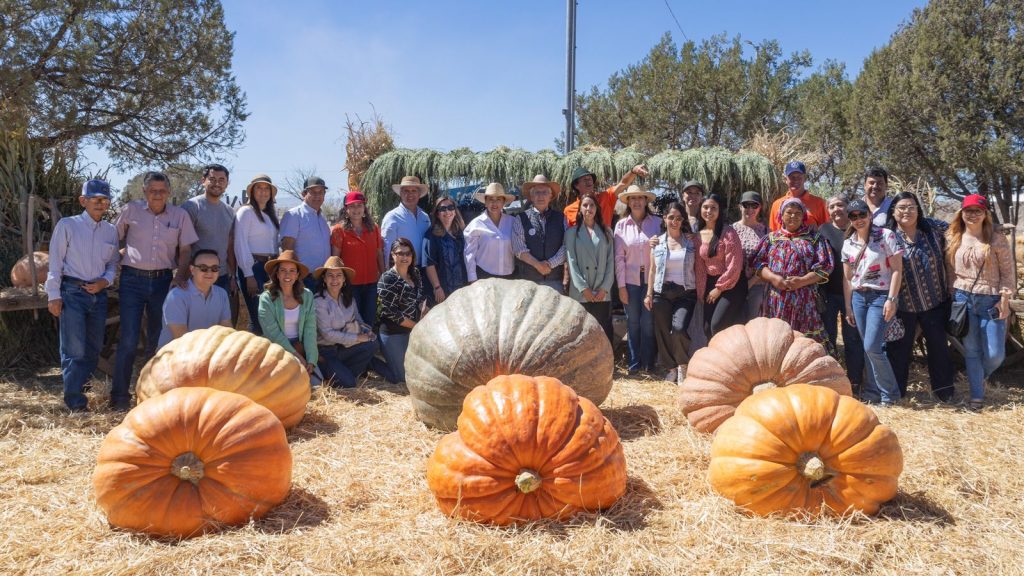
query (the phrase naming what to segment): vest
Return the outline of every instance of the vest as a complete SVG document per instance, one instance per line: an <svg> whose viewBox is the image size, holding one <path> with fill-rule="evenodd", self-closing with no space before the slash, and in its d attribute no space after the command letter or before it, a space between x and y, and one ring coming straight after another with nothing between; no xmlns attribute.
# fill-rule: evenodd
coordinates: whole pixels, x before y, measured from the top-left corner
<svg viewBox="0 0 1024 576"><path fill-rule="evenodd" d="M564 214L558 211L549 209L543 217L537 210L528 210L518 215L520 219L524 233L524 241L528 250L533 257L541 261L545 261L553 257L564 244ZM557 266L546 276L541 274L532 266L517 260L516 265L518 273L518 278L535 281L555 280L562 282L564 270L564 264ZM543 233L541 233L541 220L542 216L544 220Z"/></svg>

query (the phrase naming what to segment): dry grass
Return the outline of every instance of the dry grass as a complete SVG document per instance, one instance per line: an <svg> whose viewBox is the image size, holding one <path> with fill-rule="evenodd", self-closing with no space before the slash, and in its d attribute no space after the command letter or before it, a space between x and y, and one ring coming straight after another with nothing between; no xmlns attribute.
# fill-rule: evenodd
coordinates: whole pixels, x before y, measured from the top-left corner
<svg viewBox="0 0 1024 576"><path fill-rule="evenodd" d="M907 464L898 497L883 508L880 517L796 521L747 517L711 491L705 479L710 440L690 429L674 406L674 386L660 381L619 379L602 409L623 436L630 478L627 495L608 512L580 517L566 524L539 524L517 529L497 529L449 519L438 511L424 481L425 461L441 435L416 423L405 390L372 380L351 391L315 393L306 418L290 435L295 458L292 495L265 518L244 527L183 542L163 542L111 529L92 498L90 477L99 443L120 417L101 410L86 418L65 416L59 397L59 376L53 371L42 375L6 376L0 386L0 571L6 574L635 574L717 573L722 574L1022 574L1020 545L1024 541L1022 388L993 389L990 407L978 414L933 404L916 383L908 404L879 413L899 433ZM997 383L1022 382L1020 371L1000 373Z"/></svg>

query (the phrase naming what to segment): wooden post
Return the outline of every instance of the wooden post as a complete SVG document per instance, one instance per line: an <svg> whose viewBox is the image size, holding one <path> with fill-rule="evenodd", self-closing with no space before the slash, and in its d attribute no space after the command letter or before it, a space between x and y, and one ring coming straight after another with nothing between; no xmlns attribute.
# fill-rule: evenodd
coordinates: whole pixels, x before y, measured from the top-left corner
<svg viewBox="0 0 1024 576"><path fill-rule="evenodd" d="M35 199L35 195L29 194L26 204L25 228L23 232L23 236L25 243L30 275L32 279L32 294L35 298L38 294L37 272L35 264L34 253L34 220L33 216Z"/></svg>

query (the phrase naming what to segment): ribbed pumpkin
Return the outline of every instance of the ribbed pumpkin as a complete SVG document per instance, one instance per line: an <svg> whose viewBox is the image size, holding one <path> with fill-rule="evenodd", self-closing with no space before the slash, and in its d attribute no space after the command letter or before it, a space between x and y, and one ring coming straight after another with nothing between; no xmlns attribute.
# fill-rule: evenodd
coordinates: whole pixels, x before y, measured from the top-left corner
<svg viewBox="0 0 1024 576"><path fill-rule="evenodd" d="M735 325L716 334L706 347L697 351L687 366L679 392L679 404L693 427L704 432L712 432L735 412L735 407L756 391L766 388L787 386L795 383L812 384L829 388L843 395L852 395L851 385L844 368L817 342L795 331L783 319L755 318L744 325Z"/></svg>
<svg viewBox="0 0 1024 576"><path fill-rule="evenodd" d="M302 419L311 394L309 377L302 364L290 353L280 346L263 337L221 326L189 332L165 345L142 369L136 390L140 402L175 388L189 386L205 386L243 395L270 409L289 430Z"/></svg>
<svg viewBox="0 0 1024 576"><path fill-rule="evenodd" d="M553 378L513 375L499 377L467 394L458 423L458 430L443 437L428 463L427 481L441 509L448 514L455 513L468 520L499 525L542 519L565 519L578 512L608 508L622 496L626 487L625 460L617 432L594 404Z"/></svg>
<svg viewBox="0 0 1024 576"><path fill-rule="evenodd" d="M259 517L284 500L290 490L292 459L283 425L270 411L242 395L205 388L192 387L173 390L138 405L106 437L101 446L93 476L93 484L98 504L105 512L111 525L159 536L189 537L217 529L221 525L237 525Z"/></svg>
<svg viewBox="0 0 1024 576"><path fill-rule="evenodd" d="M17 287L31 287L33 282L27 254L17 261L11 270L10 274L12 286ZM48 253L37 251L32 254L35 263L36 273L35 284L40 284L45 283L48 271Z"/></svg>
<svg viewBox="0 0 1024 576"><path fill-rule="evenodd" d="M816 513L824 506L836 514L856 510L872 515L897 493L897 481L903 467L902 451L893 430L880 423L872 410L856 400L820 386L796 384L791 386L760 392L742 402L733 416L719 427L712 442L709 480L714 489L737 504L761 515L805 511Z"/></svg>
<svg viewBox="0 0 1024 576"><path fill-rule="evenodd" d="M560 380L580 394L598 405L607 397L612 385L613 359L611 347L599 324L576 301L560 295L550 288L525 280L485 279L456 291L440 305L430 311L412 332L405 362L407 383L417 418L431 426L450 431L454 428L467 393L498 375L517 374L549 376Z"/></svg>

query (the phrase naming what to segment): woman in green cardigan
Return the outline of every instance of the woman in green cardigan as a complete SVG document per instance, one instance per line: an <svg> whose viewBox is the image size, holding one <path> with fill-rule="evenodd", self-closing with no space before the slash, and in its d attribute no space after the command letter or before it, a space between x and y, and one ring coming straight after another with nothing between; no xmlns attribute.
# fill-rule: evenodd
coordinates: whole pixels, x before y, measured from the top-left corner
<svg viewBox="0 0 1024 576"><path fill-rule="evenodd" d="M565 230L564 240L569 270L569 296L578 301L598 321L609 340L613 340L610 293L614 283L614 260L612 231L604 225L599 204L591 195L581 198L576 225Z"/></svg>
<svg viewBox="0 0 1024 576"><path fill-rule="evenodd" d="M264 266L269 278L259 299L259 320L263 330L263 336L294 354L306 368L308 373L313 374L318 361L317 334L314 298L312 292L304 287L302 280L308 275L309 271L297 258L293 250L285 250L276 259L268 261Z"/></svg>

